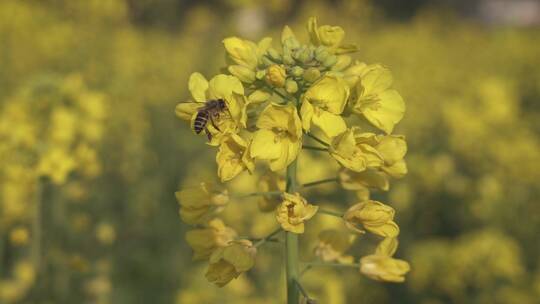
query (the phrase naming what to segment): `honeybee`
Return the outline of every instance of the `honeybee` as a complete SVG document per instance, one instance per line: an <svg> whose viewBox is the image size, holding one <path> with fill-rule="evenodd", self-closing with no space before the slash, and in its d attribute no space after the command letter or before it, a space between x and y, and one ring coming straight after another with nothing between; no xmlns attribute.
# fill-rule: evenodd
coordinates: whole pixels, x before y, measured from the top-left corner
<svg viewBox="0 0 540 304"><path fill-rule="evenodd" d="M204 130L209 140L213 139L208 127L208 120L216 130L221 131L216 124L214 119L218 119L221 113L227 109L226 102L222 99L218 99L216 100L210 100L206 101L204 105L197 110L197 114L195 118L194 125L194 130L196 134L200 134Z"/></svg>

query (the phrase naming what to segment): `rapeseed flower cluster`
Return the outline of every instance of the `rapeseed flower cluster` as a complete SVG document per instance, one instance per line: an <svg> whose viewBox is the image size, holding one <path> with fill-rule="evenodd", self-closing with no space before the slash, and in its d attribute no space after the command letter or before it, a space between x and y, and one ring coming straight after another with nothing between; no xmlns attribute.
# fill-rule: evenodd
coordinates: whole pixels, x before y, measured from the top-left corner
<svg viewBox="0 0 540 304"><path fill-rule="evenodd" d="M199 226L187 234L188 243L193 247L196 259L208 259L209 265L206 278L220 287L254 266L256 248L281 232L285 232L287 248L291 246L289 242L305 231L305 224L317 214L333 215L341 218L350 232L324 231L315 252L323 263L335 261L355 266L368 277L378 281L402 282L409 269L408 262L392 258L397 249L398 226L394 220L394 209L384 203L368 199L370 190L389 190L390 178L401 178L408 172L404 157L407 151L406 137L392 133L404 115L405 104L398 92L392 88L392 76L389 69L379 64L367 64L352 58L351 54L358 50L356 46L344 43L346 32L339 26L319 25L317 19L312 17L307 24L309 42L301 43L291 29L285 25L278 44L273 43L270 37L254 42L235 37L225 38L223 42L228 58L227 74L219 74L208 80L199 73L192 73L188 85L193 100L177 104L176 115L190 124L196 134L204 129L208 139L208 145L216 147L217 175L222 182L230 181L245 171L253 175L258 169L258 162L265 168L260 181L261 192L250 193L246 196L260 196L259 207L264 212L275 211L278 229L270 235L253 243L253 239L239 238L236 232L217 217L230 202L243 196L228 192L225 187L203 183L199 186L182 189L176 193L180 208L180 216L186 223ZM301 194L301 188L327 182L338 182L345 189L359 192L359 201L343 213L327 211ZM335 178L304 185L297 185L296 173L298 156L303 149L325 153L342 167ZM369 232L380 238L381 242L374 254L364 257L355 265L353 257L345 254L357 236ZM298 289L297 254L287 251L288 301L297 297L290 290ZM225 107L211 108L217 102L222 102Z"/></svg>

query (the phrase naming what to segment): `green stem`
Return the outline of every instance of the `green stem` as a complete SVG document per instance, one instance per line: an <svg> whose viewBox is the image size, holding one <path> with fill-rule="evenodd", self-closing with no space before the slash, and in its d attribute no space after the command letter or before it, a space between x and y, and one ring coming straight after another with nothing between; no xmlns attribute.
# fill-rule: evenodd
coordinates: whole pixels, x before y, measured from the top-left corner
<svg viewBox="0 0 540 304"><path fill-rule="evenodd" d="M302 294L306 300L310 301L312 300L309 296L306 291L303 287L298 280L295 280L295 282L299 290Z"/></svg>
<svg viewBox="0 0 540 304"><path fill-rule="evenodd" d="M303 184L302 187L303 188L305 188L315 186L326 183L337 182L338 182L338 178L327 178L329 179L325 179L308 183Z"/></svg>
<svg viewBox="0 0 540 304"><path fill-rule="evenodd" d="M341 218L343 217L343 215L342 213L330 210L324 209L319 208L317 212L317 213L329 215Z"/></svg>
<svg viewBox="0 0 540 304"><path fill-rule="evenodd" d="M265 237L261 239L254 244L254 247L257 247L261 245L270 240L271 240L272 237L276 235L282 231L282 228L280 227L278 228Z"/></svg>
<svg viewBox="0 0 540 304"><path fill-rule="evenodd" d="M308 132L309 133L305 133L305 134L321 144L327 147L331 146L330 145L324 141L320 139L314 135Z"/></svg>
<svg viewBox="0 0 540 304"><path fill-rule="evenodd" d="M286 273L287 295L287 304L298 304L300 299L300 293L296 281L299 276L298 242L298 235L291 232L286 232L286 241L285 245L286 253ZM296 186L297 179L296 175L297 171L297 160L295 160L287 167L286 180L287 181L286 190L288 193L292 193L296 192Z"/></svg>
<svg viewBox="0 0 540 304"><path fill-rule="evenodd" d="M305 271L306 270L313 267L327 266L332 267L351 267L356 268L360 267L360 265L356 263L349 263L345 264L339 263L317 262L307 262L309 263L303 263L306 267Z"/></svg>
<svg viewBox="0 0 540 304"><path fill-rule="evenodd" d="M267 192L256 192L245 194L232 194L231 197L236 198L246 198L256 196L274 195L277 196L282 194L284 192L280 191L269 191Z"/></svg>
<svg viewBox="0 0 540 304"><path fill-rule="evenodd" d="M34 210L32 226L32 236L31 253L32 263L36 272L39 272L41 261L41 245L42 211L42 188L43 186L41 181L39 180L36 185L34 206Z"/></svg>
<svg viewBox="0 0 540 304"><path fill-rule="evenodd" d="M311 150L320 151L328 152L328 149L327 148L323 148L307 145L303 145L302 148L307 150Z"/></svg>

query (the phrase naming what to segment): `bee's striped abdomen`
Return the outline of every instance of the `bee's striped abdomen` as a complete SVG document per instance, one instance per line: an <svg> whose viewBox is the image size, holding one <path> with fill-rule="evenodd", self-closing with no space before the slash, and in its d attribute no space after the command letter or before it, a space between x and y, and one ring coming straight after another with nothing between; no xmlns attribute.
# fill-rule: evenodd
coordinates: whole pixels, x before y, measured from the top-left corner
<svg viewBox="0 0 540 304"><path fill-rule="evenodd" d="M209 118L209 114L208 111L199 111L197 114L197 115L194 122L194 129L195 133L199 134L205 128Z"/></svg>

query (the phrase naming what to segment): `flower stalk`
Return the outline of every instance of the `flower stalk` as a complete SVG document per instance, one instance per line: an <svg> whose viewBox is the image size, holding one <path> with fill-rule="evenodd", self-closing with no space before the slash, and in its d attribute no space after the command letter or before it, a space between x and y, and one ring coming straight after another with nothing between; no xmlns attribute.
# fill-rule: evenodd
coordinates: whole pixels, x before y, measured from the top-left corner
<svg viewBox="0 0 540 304"><path fill-rule="evenodd" d="M287 297L287 304L295 304L299 303L300 295L300 291L296 282L299 277L298 241L298 234L287 231L286 234L285 249L286 271ZM296 191L297 173L297 161L295 160L287 167L286 176L286 192L293 193Z"/></svg>

